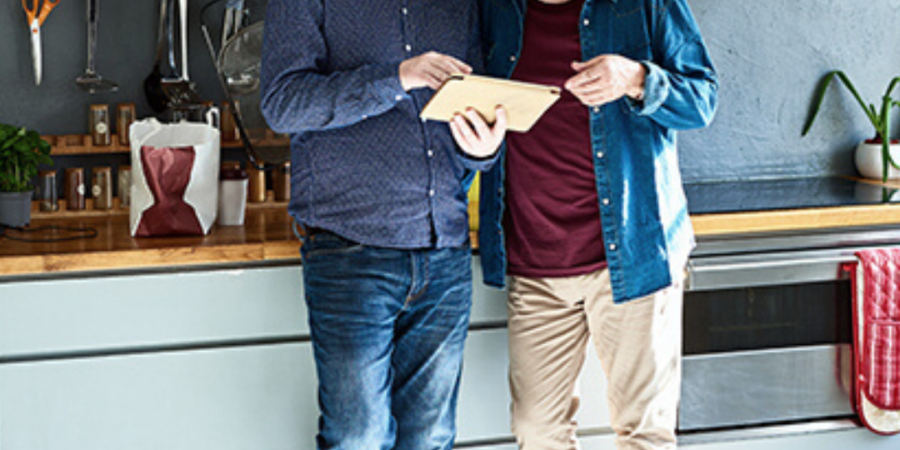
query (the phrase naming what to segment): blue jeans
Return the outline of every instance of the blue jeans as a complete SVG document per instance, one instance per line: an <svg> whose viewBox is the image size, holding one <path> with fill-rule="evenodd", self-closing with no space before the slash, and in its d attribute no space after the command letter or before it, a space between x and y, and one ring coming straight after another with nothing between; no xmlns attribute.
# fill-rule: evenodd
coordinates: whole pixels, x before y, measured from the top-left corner
<svg viewBox="0 0 900 450"><path fill-rule="evenodd" d="M456 433L455 418L464 344L467 333L471 301L471 253L468 247L433 250L397 250L363 246L327 232L319 232L305 238L301 251L306 297L319 385L320 420L316 446L320 450L450 450Z"/></svg>

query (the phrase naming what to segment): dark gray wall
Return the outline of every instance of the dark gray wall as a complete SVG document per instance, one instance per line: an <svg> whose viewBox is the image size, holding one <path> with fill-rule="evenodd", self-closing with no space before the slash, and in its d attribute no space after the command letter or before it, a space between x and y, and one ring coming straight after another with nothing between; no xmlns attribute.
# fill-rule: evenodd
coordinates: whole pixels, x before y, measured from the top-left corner
<svg viewBox="0 0 900 450"><path fill-rule="evenodd" d="M900 32L895 24L900 16L899 0L690 0L720 73L722 84L719 113L712 128L681 134L681 159L686 182L742 178L797 177L853 172L851 150L859 140L873 134L861 113L843 87L830 91L820 121L809 137L799 138L816 82L830 69L841 68L847 71L865 97L877 101L890 78L900 72ZM19 1L0 2L0 121L35 128L44 134L85 133L87 106L93 102L136 102L140 114L149 114L140 86L152 67L158 5L154 0L101 0L99 73L121 84L120 93L92 97L80 92L73 81L85 67L85 0L63 0L47 21L44 30L44 86L33 86L28 34ZM198 27L199 9L205 1L191 0L191 73L203 95L217 101L220 96Z"/></svg>
<svg viewBox="0 0 900 450"><path fill-rule="evenodd" d="M155 0L100 0L99 43L97 69L102 76L118 83L121 89L116 93L91 96L82 92L74 80L86 70L86 0L62 0L42 27L44 79L40 87L34 86L29 36L25 17L19 1L0 2L0 122L17 124L37 129L43 134L86 133L88 105L92 103L109 103L112 109L119 102L135 102L140 116L152 113L144 100L142 82L152 69L156 43L159 2ZM207 1L190 0L190 74L204 98L217 101L220 97L210 59L203 43L199 28L199 10Z"/></svg>
<svg viewBox="0 0 900 450"><path fill-rule="evenodd" d="M822 75L833 69L845 70L867 101L878 103L891 77L900 75L900 0L689 0L712 54L721 78L720 105L716 120L709 129L683 133L680 140L682 168L687 181L751 178L794 177L855 173L851 149L861 140L875 134L857 105L844 87L832 86L814 130L804 139L800 135L815 88Z"/></svg>

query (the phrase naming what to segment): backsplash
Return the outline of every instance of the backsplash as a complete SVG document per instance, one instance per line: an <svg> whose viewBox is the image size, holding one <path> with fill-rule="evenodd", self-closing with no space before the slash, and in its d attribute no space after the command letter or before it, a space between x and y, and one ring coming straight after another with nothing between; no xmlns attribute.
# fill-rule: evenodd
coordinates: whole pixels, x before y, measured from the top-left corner
<svg viewBox="0 0 900 450"><path fill-rule="evenodd" d="M721 77L719 112L713 125L706 130L683 132L680 136L680 157L685 181L817 176L854 173L851 151L858 141L873 133L846 89L834 85L829 92L819 121L808 138L799 137L816 85L824 73L837 67L846 71L866 99L878 100L890 78L900 73L900 34L895 23L900 14L900 0L690 0ZM118 93L90 96L81 92L74 79L84 72L86 61L85 0L63 0L43 25L44 85L34 87L28 31L19 1L6 1L0 7L0 121L33 128L44 134L87 133L87 110L91 103L135 102L139 117L151 113L142 92L142 82L152 69L157 29L158 2L153 0L100 0L99 74L120 84ZM221 98L212 65L199 29L199 13L206 1L190 1L190 73L202 95L217 102ZM57 168L99 162L99 157L58 157ZM126 155L104 157L104 164L128 164ZM257 21L263 12L257 7L253 13Z"/></svg>

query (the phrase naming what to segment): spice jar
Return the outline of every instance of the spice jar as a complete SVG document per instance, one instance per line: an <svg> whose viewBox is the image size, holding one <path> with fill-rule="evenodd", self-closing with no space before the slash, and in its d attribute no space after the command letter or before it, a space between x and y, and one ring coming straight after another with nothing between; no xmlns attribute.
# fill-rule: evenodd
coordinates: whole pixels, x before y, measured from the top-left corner
<svg viewBox="0 0 900 450"><path fill-rule="evenodd" d="M231 107L231 103L226 101L221 103L221 122L220 131L222 140L226 142L231 142L239 140L240 138L234 115L234 111ZM235 108L238 104L238 100L234 100Z"/></svg>
<svg viewBox="0 0 900 450"><path fill-rule="evenodd" d="M118 194L120 202L119 204L121 208L126 208L130 207L131 189L131 181L132 177L131 166L120 166L118 170Z"/></svg>
<svg viewBox="0 0 900 450"><path fill-rule="evenodd" d="M124 103L117 106L116 124L116 128L119 144L125 146L131 145L129 135L131 125L135 120L136 115L134 103Z"/></svg>
<svg viewBox="0 0 900 450"><path fill-rule="evenodd" d="M291 162L285 162L276 168L273 174L273 180L274 200L279 202L290 201L291 185L290 181L291 175Z"/></svg>
<svg viewBox="0 0 900 450"><path fill-rule="evenodd" d="M50 170L41 170L39 174L38 192L39 206L40 211L47 212L58 211L58 203L57 180L56 171Z"/></svg>
<svg viewBox="0 0 900 450"><path fill-rule="evenodd" d="M251 164L247 171L249 176L248 202L253 203L261 203L266 201L267 192L265 171L258 169Z"/></svg>
<svg viewBox="0 0 900 450"><path fill-rule="evenodd" d="M84 172L82 168L67 168L65 171L65 184L66 210L85 210L85 193Z"/></svg>
<svg viewBox="0 0 900 450"><path fill-rule="evenodd" d="M97 167L93 169L93 175L92 192L94 209L99 210L106 210L111 209L113 205L112 198L112 182L111 167Z"/></svg>
<svg viewBox="0 0 900 450"><path fill-rule="evenodd" d="M93 146L109 146L111 143L111 135L109 111L108 105L104 104L95 104L90 106L89 125L91 132Z"/></svg>

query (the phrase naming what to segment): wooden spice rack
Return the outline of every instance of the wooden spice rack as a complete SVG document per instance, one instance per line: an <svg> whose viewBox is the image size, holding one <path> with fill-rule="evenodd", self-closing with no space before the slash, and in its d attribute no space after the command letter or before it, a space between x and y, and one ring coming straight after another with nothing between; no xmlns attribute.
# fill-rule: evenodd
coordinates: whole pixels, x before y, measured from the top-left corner
<svg viewBox="0 0 900 450"><path fill-rule="evenodd" d="M51 156L58 156L126 153L130 152L130 146L120 144L117 134L111 136L111 144L107 146L94 146L91 135L75 135L52 135L40 136L51 145ZM264 138L254 143L261 147L282 146L290 146L289 138L275 133L268 129ZM220 148L243 148L243 142L239 140L223 140Z"/></svg>
<svg viewBox="0 0 900 450"><path fill-rule="evenodd" d="M32 201L31 214L33 218L44 219L61 218L117 216L118 215L128 215L130 211L128 207L121 207L119 198L113 198L113 208L103 210L93 209L94 198L85 198L86 207L82 210L67 210L65 199L58 199L58 211L40 211L40 200ZM247 209L285 208L289 205L287 201L275 201L273 191L269 190L267 194L265 202L246 202Z"/></svg>

